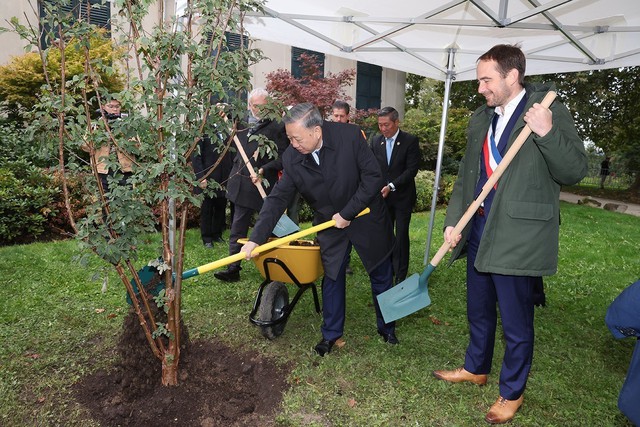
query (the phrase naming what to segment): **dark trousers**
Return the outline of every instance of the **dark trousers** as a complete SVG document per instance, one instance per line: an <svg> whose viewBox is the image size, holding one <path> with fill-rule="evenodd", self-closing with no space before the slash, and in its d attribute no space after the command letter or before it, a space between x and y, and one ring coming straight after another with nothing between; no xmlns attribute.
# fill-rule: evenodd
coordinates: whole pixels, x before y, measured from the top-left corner
<svg viewBox="0 0 640 427"><path fill-rule="evenodd" d="M403 281L407 277L410 255L410 246L409 229L411 217L411 209L399 208L387 202L387 206L395 229L396 243L393 254L393 264L396 283Z"/></svg>
<svg viewBox="0 0 640 427"><path fill-rule="evenodd" d="M514 400L520 397L524 391L532 362L534 341L534 315L533 292L538 277L513 276L483 273L474 268L474 264L486 217L475 215L468 244L467 269L467 314L470 332L470 341L466 352L464 368L474 374L488 374L491 370L497 322L496 302L500 310L505 342L505 350L500 375L499 387L501 396L509 400Z"/></svg>
<svg viewBox="0 0 640 427"><path fill-rule="evenodd" d="M113 181L113 177L112 173L106 174L99 173L99 178L105 194L108 194L110 191L109 184L109 180ZM117 183L118 186L124 186L126 185L131 186L130 179L133 174L132 172L122 172L120 180ZM103 207L102 212L102 218L104 223L111 225L108 220L108 217ZM110 199L107 195L106 200Z"/></svg>
<svg viewBox="0 0 640 427"><path fill-rule="evenodd" d="M345 272L351 249L350 244L343 257L342 263L336 280L332 280L326 276L323 277L322 286L322 299L323 321L321 329L324 339L329 340L335 340L343 336L346 310L345 296L346 292L346 274ZM384 261L369 274L377 322L377 329L383 333L388 334L395 331L395 321L385 324L378 305L376 297L392 287L393 275L393 266L390 258Z"/></svg>
<svg viewBox="0 0 640 427"><path fill-rule="evenodd" d="M640 426L640 339L636 343L625 381L619 395L618 406L622 413L635 425Z"/></svg>
<svg viewBox="0 0 640 427"><path fill-rule="evenodd" d="M218 197L212 198L205 196L201 206L200 215L200 225L201 235L203 243L211 243L215 239L219 239L221 237L226 225L225 213L227 201L226 197Z"/></svg>
<svg viewBox="0 0 640 427"><path fill-rule="evenodd" d="M229 245L229 255L234 255L240 252L240 250L243 245L238 243L238 239L247 237L248 232L252 222L253 216L256 211L250 208L242 206L236 204L234 207L234 212L230 230ZM229 270L241 270L240 261L239 261L228 265Z"/></svg>
<svg viewBox="0 0 640 427"><path fill-rule="evenodd" d="M101 174L100 172L99 176L104 192L107 193L109 192L109 176L113 181L113 174ZM118 181L118 185L124 186L125 185L129 185L129 179L132 175L132 172L124 172L119 174L123 177Z"/></svg>
<svg viewBox="0 0 640 427"><path fill-rule="evenodd" d="M294 197L287 207L286 215L296 224L299 224L299 220L300 198L300 193L296 192Z"/></svg>

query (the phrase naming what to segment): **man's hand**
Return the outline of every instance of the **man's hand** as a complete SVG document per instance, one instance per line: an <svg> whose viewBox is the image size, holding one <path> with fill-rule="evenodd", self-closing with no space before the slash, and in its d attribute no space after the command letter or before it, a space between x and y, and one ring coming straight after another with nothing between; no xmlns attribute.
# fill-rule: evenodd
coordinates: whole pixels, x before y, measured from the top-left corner
<svg viewBox="0 0 640 427"><path fill-rule="evenodd" d="M534 103L532 107L525 113L524 118L525 123L527 123L532 131L538 136L543 137L552 129L552 111L538 103Z"/></svg>
<svg viewBox="0 0 640 427"><path fill-rule="evenodd" d="M382 188L381 193L382 197L385 198L388 196L391 191L390 187L387 185L386 185Z"/></svg>
<svg viewBox="0 0 640 427"><path fill-rule="evenodd" d="M338 213L337 213L333 215L332 219L336 221L336 223L335 227L341 229L348 227L352 221L348 221L341 217L342 216Z"/></svg>
<svg viewBox="0 0 640 427"><path fill-rule="evenodd" d="M455 227L449 226L445 228L444 235L444 241L450 244L450 250L451 250L456 247L460 240L461 240L461 236L460 234L454 237L451 234L454 228Z"/></svg>
<svg viewBox="0 0 640 427"><path fill-rule="evenodd" d="M255 248L259 246L256 242L249 241L241 247L240 251L245 253L245 258L248 260L258 255L258 253L252 254Z"/></svg>
<svg viewBox="0 0 640 427"><path fill-rule="evenodd" d="M261 184L262 179L264 174L264 170L261 168L260 168L255 176L252 176L251 179L254 184L259 183L257 184Z"/></svg>

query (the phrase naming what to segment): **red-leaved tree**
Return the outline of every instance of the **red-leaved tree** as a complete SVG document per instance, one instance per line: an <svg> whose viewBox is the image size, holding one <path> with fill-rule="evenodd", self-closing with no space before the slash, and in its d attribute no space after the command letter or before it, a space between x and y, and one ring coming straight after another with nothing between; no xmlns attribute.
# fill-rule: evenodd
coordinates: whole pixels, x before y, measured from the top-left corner
<svg viewBox="0 0 640 427"><path fill-rule="evenodd" d="M305 102L310 102L317 106L325 116L331 112L331 106L335 100L343 100L347 102L352 99L345 94L344 88L352 85L355 80L356 69L348 69L335 74L330 72L323 76L317 56L304 53L300 55L302 74L300 78L294 77L289 70L279 69L266 75L267 85L266 89L276 98L286 105L292 105Z"/></svg>

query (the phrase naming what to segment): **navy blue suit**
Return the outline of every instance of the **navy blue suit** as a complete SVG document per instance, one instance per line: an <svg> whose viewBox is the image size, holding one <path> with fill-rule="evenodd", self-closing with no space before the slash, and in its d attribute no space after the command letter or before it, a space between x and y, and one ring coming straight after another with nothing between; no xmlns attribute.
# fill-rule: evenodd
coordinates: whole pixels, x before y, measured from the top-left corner
<svg viewBox="0 0 640 427"><path fill-rule="evenodd" d="M416 192L415 177L418 171L420 156L419 141L417 137L399 129L398 135L395 140L389 164L386 155L386 141L383 135L376 137L372 142L371 147L380 166L385 181L384 185L392 182L395 187L395 191L390 192L385 201L395 227L395 232L397 243L393 256L394 268L397 282L403 281L407 277L410 254L410 246L409 229L412 211L416 200Z"/></svg>
<svg viewBox="0 0 640 427"><path fill-rule="evenodd" d="M612 302L607 311L605 321L614 337L618 338L633 337L637 340L625 381L620 392L618 403L619 409L636 425L640 425L640 310L640 279L627 288Z"/></svg>
<svg viewBox="0 0 640 427"><path fill-rule="evenodd" d="M392 287L393 273L390 256L394 245L394 238L390 217L379 190L384 184L380 169L359 128L354 125L324 121L322 128L322 148L319 153L320 165L316 163L311 154L303 155L290 146L282 156L283 175L265 200L250 239L254 243L263 244L268 238L273 228L296 192L300 193L314 211L313 225L331 220L334 214L339 213L344 219L353 221L344 229L332 228L319 232L317 236L325 275L323 279L323 337L328 340L334 340L342 336L345 313L345 266L352 244L370 276L378 329L385 334L394 332L394 323L385 324L378 307L376 296ZM368 206L372 212L359 218L354 217Z"/></svg>

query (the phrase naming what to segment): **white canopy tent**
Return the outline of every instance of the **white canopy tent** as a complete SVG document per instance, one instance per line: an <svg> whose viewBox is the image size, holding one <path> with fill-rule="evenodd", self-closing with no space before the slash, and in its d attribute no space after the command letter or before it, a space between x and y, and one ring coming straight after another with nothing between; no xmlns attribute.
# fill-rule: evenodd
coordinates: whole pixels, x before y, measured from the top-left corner
<svg viewBox="0 0 640 427"><path fill-rule="evenodd" d="M602 69L640 65L640 0L452 0L448 2L432 0L399 0L395 2L376 0L343 0L336 2L309 0L266 0L264 14L251 14L244 24L253 38L287 44L445 81L445 95L439 143L433 198L425 258L426 263L430 247L446 129L450 87L453 81L474 80L476 59L494 45L502 43L520 44L527 57L527 75Z"/></svg>

